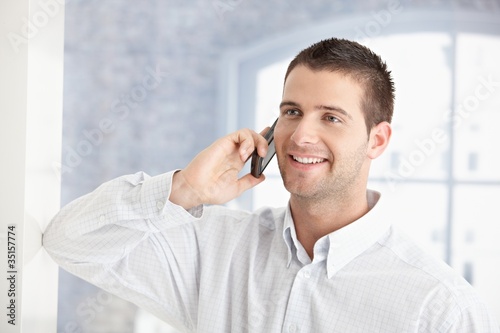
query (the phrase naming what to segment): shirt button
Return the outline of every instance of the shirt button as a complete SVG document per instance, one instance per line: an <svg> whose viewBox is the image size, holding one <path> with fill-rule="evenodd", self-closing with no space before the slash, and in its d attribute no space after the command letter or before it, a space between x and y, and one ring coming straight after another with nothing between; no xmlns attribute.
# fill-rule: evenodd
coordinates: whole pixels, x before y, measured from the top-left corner
<svg viewBox="0 0 500 333"><path fill-rule="evenodd" d="M158 210L163 210L164 206L164 202L160 201L157 201L156 206Z"/></svg>
<svg viewBox="0 0 500 333"><path fill-rule="evenodd" d="M312 276L311 275L310 271L307 270L303 272L303 274L304 278L308 279Z"/></svg>
<svg viewBox="0 0 500 333"><path fill-rule="evenodd" d="M99 217L99 221L101 224L106 222L106 218L105 215L100 215Z"/></svg>
<svg viewBox="0 0 500 333"><path fill-rule="evenodd" d="M294 333L297 332L297 326L294 324L290 324L289 327L289 331L290 333Z"/></svg>

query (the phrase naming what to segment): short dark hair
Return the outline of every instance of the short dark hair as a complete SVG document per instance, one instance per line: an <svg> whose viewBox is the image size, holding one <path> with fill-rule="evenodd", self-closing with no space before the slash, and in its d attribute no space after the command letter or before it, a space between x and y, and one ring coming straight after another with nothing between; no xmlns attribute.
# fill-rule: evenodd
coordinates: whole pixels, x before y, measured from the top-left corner
<svg viewBox="0 0 500 333"><path fill-rule="evenodd" d="M362 85L364 92L360 107L362 108L368 133L376 125L384 121L391 122L394 108L395 90L393 80L385 62L376 54L368 48L356 42L344 39L330 38L316 43L301 51L291 62L288 67L285 77L285 81L292 70L299 65L304 65L313 70L327 70L341 73L353 79Z"/></svg>

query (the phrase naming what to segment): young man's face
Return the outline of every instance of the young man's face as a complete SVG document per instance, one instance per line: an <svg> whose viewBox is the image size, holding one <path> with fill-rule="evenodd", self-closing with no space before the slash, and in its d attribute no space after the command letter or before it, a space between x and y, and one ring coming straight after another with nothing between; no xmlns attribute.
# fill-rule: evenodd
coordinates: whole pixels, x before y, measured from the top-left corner
<svg viewBox="0 0 500 333"><path fill-rule="evenodd" d="M365 183L369 168L368 147L368 136L363 113L361 109L361 101L364 89L356 82L342 74L325 70L314 71L300 64L291 71L285 82L279 120L275 130L275 141L279 167L287 190L293 195L307 198L320 199L333 196L332 194L348 195L354 190L359 190L360 186L367 187Z"/></svg>

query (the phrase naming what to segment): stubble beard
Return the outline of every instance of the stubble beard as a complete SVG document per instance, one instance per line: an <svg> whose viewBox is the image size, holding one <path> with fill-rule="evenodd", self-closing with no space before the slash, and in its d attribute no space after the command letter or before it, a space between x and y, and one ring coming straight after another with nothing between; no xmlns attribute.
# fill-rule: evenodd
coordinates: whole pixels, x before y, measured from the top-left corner
<svg viewBox="0 0 500 333"><path fill-rule="evenodd" d="M332 166L327 174L314 184L307 184L301 183L301 177L306 177L305 173L294 179L291 180L282 164L278 158L278 164L282 177L284 185L288 192L299 200L312 203L324 203L330 201L340 202L349 200L353 195L360 180L362 168L366 158L367 143L364 143L354 150L348 155L342 157L342 160L347 162L337 162L334 155Z"/></svg>

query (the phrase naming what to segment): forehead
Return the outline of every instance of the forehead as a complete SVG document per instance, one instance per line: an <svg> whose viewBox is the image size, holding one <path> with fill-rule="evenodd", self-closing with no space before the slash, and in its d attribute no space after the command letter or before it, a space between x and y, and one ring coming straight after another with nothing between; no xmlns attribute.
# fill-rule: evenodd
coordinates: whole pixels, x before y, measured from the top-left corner
<svg viewBox="0 0 500 333"><path fill-rule="evenodd" d="M294 102L305 107L314 107L317 105L335 105L353 114L361 113L361 104L364 94L364 90L361 84L346 74L339 72L334 72L327 70L313 70L303 65L299 65L290 72L285 82L283 92L283 101L289 101Z"/></svg>

